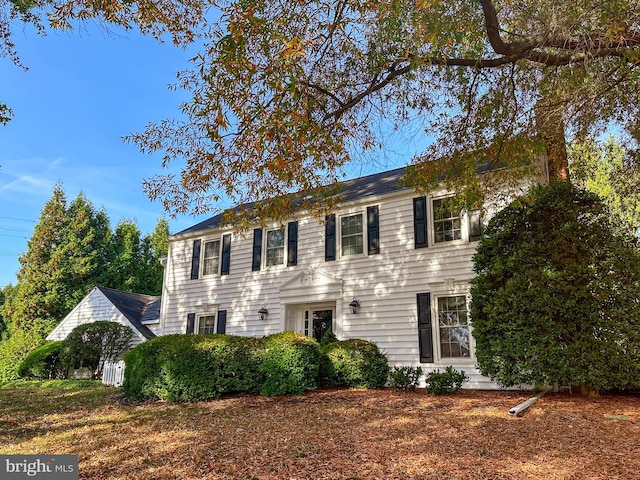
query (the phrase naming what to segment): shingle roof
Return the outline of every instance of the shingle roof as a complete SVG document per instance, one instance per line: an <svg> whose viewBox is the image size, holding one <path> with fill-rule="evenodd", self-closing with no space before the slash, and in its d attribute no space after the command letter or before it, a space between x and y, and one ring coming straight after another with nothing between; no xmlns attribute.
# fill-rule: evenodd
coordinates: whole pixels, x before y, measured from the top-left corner
<svg viewBox="0 0 640 480"><path fill-rule="evenodd" d="M400 180L406 172L407 167L401 167L396 169L347 180L339 183L341 187L340 192L343 202L348 202L373 196L377 196L410 189L412 187L400 186ZM220 226L223 219L224 212L223 212L175 234L180 235L194 233L216 228ZM488 158L481 155L477 162L476 171L479 175L503 167L494 165ZM250 203L233 208L239 208L246 207L251 209L254 203Z"/></svg>
<svg viewBox="0 0 640 480"><path fill-rule="evenodd" d="M158 320L160 315L160 307L161 297L142 294L132 293L121 291L105 287L98 286L98 288L109 300L136 328L145 338L150 339L155 337L155 334L145 325L141 322Z"/></svg>
<svg viewBox="0 0 640 480"><path fill-rule="evenodd" d="M363 198L391 193L396 191L408 189L404 187L399 186L399 181L406 171L405 167L400 168L340 182L342 187L340 191L343 201L348 202ZM223 217L223 213L220 213L184 230L181 231L174 235L180 235L198 232L220 227ZM247 207L250 209L252 204L248 204Z"/></svg>

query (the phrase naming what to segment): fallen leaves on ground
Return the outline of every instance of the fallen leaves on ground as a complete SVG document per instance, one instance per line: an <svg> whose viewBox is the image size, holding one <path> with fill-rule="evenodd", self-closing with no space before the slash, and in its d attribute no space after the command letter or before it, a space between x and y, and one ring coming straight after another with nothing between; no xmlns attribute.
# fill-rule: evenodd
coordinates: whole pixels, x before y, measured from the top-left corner
<svg viewBox="0 0 640 480"><path fill-rule="evenodd" d="M613 395L591 398L565 393L545 395L520 417L509 415L508 410L531 396L525 392L462 391L452 396L438 397L419 392L402 393L389 390L317 390L304 395L271 398L243 395L190 404L116 402L118 390L98 388L100 395L43 392L19 388L0 389L0 454L79 454L80 480L223 479L353 479L640 479L640 396Z"/></svg>

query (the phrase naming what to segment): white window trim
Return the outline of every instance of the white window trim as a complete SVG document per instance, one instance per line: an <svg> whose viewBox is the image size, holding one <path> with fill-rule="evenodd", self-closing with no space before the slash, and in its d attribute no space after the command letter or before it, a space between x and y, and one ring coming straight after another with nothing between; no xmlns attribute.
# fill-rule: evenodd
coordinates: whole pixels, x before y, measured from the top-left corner
<svg viewBox="0 0 640 480"><path fill-rule="evenodd" d="M367 212L366 208L347 212L337 215L336 228L337 231L336 240L339 258L355 258L369 255L368 254L367 249ZM362 253L349 255L343 255L342 234L342 219L346 217L350 217L360 215L362 219L362 230L361 234L363 250Z"/></svg>
<svg viewBox="0 0 640 480"><path fill-rule="evenodd" d="M261 258L261 269L275 269L287 267L288 257L288 224L283 225L279 224L263 228L263 236ZM283 230L284 233L283 238L283 261L281 264L269 265L267 263L268 235L268 231L274 231L277 230Z"/></svg>
<svg viewBox="0 0 640 480"><path fill-rule="evenodd" d="M432 336L434 344L434 359L436 364L457 365L467 365L471 363L475 364L475 343L469 309L471 300L468 288L464 289L457 286L450 290L439 290L436 292L432 292L431 304L432 324ZM439 318L438 311L438 299L445 297L454 297L457 296L464 296L466 299L467 319L469 334L469 357L443 357L441 351Z"/></svg>
<svg viewBox="0 0 640 480"><path fill-rule="evenodd" d="M212 333L217 333L218 314L218 310L216 307L215 309L198 312L196 314L194 329L194 334L200 334L200 320L202 317L213 316L214 318L214 332Z"/></svg>
<svg viewBox="0 0 640 480"><path fill-rule="evenodd" d="M218 237L207 238L202 240L202 245L200 257L200 278L219 276L221 267L222 259L222 236ZM219 242L218 251L218 267L216 273L209 273L205 274L205 260L206 244L208 243L215 242Z"/></svg>
<svg viewBox="0 0 640 480"><path fill-rule="evenodd" d="M429 198L429 212L428 212L430 244L435 247L449 245L454 245L468 242L468 231L467 216L465 211L461 210L459 214L460 222L460 239L446 241L440 242L436 242L436 223L434 202L436 201L455 197L455 195L448 194L450 195L442 195Z"/></svg>

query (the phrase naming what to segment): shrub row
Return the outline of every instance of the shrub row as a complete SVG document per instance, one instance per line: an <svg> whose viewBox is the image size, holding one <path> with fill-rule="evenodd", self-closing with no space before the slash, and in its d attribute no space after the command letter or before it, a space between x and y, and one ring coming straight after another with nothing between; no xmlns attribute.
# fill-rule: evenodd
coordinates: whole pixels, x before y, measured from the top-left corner
<svg viewBox="0 0 640 480"><path fill-rule="evenodd" d="M243 337L228 335L174 335L158 337L137 346L125 356L126 369L123 388L128 395L137 398L157 398L172 401L193 401L218 397L224 394L240 392L257 392L269 396L288 394L300 394L309 389L318 387L341 386L376 388L385 385L389 371L387 360L374 343L361 340L350 340L330 343L322 348L314 339L291 332L284 332L261 338Z"/></svg>

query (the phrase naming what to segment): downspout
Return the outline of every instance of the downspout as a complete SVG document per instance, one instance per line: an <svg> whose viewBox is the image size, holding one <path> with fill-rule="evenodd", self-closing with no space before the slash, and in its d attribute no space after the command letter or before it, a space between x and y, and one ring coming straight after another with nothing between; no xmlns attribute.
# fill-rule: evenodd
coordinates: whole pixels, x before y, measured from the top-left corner
<svg viewBox="0 0 640 480"><path fill-rule="evenodd" d="M517 416L521 416L525 410L535 403L538 400L547 393L553 389L549 386L534 396L514 407L509 410L509 414Z"/></svg>

